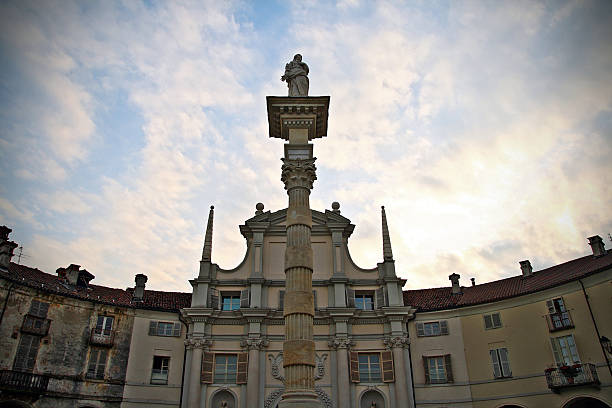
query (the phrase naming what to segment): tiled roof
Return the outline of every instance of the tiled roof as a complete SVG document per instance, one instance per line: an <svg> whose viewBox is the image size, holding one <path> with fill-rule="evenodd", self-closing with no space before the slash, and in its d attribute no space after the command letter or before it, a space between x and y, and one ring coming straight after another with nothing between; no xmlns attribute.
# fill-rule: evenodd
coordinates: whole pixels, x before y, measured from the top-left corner
<svg viewBox="0 0 612 408"><path fill-rule="evenodd" d="M47 292L75 298L113 305L143 309L150 309L166 311L177 311L182 308L189 307L191 302L191 293L154 291L150 290L145 290L142 302L132 302L133 288L123 289L105 287L91 284L86 288L64 284L57 275L53 275L28 267L11 263L9 267L9 273L0 272L0 277L14 281L26 286Z"/></svg>
<svg viewBox="0 0 612 408"><path fill-rule="evenodd" d="M413 306L419 311L431 311L456 308L486 303L523 295L550 288L575 280L612 267L612 251L608 251L606 255L595 257L591 255L580 258L539 271L535 272L530 276L526 277L521 275L473 286L462 287L462 293L452 294L451 286L438 288L410 290L403 292L405 305Z"/></svg>

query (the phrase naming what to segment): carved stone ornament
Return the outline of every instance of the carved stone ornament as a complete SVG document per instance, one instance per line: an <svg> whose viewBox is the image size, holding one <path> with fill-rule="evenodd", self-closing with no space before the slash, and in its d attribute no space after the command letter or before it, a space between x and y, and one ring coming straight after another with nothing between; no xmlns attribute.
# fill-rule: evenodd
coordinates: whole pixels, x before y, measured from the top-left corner
<svg viewBox="0 0 612 408"><path fill-rule="evenodd" d="M314 375L314 379L315 381L319 380L324 377L325 373L325 362L327 358L327 354L324 354L320 355L316 355L315 358L315 362L316 370Z"/></svg>
<svg viewBox="0 0 612 408"><path fill-rule="evenodd" d="M409 337L404 335L402 336L387 336L383 341L386 347L386 348L390 349L397 348L404 348L409 347L410 341Z"/></svg>
<svg viewBox="0 0 612 408"><path fill-rule="evenodd" d="M311 159L290 159L282 158L283 164L281 170L281 180L285 185L285 189L289 190L296 187L306 188L310 190L313 188L313 182L317 179L316 174L315 158Z"/></svg>
<svg viewBox="0 0 612 408"><path fill-rule="evenodd" d="M261 350L268 346L269 345L269 341L267 338L263 337L258 337L260 338L248 338L242 339L240 344L242 348L244 348L248 350Z"/></svg>
<svg viewBox="0 0 612 408"><path fill-rule="evenodd" d="M337 350L338 349L346 349L350 348L355 345L355 342L353 341L351 337L335 337L329 341L329 344L330 348Z"/></svg>
<svg viewBox="0 0 612 408"><path fill-rule="evenodd" d="M184 343L187 349L198 349L198 348L206 350L212 346L212 340L209 338L192 338L185 339Z"/></svg>
<svg viewBox="0 0 612 408"><path fill-rule="evenodd" d="M284 383L284 376L281 370L283 366L283 356L281 352L276 355L271 354L267 356L271 363L271 374L273 378L278 380ZM315 355L315 375L314 379L317 381L324 377L325 373L325 362L327 358L328 354L324 354L320 355Z"/></svg>

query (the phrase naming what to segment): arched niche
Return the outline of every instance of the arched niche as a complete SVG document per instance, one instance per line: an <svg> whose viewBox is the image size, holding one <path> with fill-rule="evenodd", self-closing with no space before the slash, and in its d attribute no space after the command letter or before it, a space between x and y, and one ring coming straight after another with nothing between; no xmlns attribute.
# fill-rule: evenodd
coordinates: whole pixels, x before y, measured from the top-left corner
<svg viewBox="0 0 612 408"><path fill-rule="evenodd" d="M359 400L359 408L386 408L387 406L385 402L385 398L383 394L377 390L373 389L370 389L363 392Z"/></svg>
<svg viewBox="0 0 612 408"><path fill-rule="evenodd" d="M593 397L580 396L580 397L574 398L565 404L562 408L611 408L609 405Z"/></svg>
<svg viewBox="0 0 612 408"><path fill-rule="evenodd" d="M16 400L9 400L5 401L0 401L0 408L32 408L32 405L29 404L25 402Z"/></svg>
<svg viewBox="0 0 612 408"><path fill-rule="evenodd" d="M210 408L237 408L236 398L234 394L230 390L226 389L222 389L217 391L211 396L210 403Z"/></svg>

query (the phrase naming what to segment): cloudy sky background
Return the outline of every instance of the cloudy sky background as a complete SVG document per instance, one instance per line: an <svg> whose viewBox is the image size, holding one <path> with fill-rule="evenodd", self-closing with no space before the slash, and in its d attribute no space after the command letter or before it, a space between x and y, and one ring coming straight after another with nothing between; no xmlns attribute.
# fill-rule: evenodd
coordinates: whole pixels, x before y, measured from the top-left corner
<svg viewBox="0 0 612 408"><path fill-rule="evenodd" d="M94 283L119 287L132 286L136 272L149 275L148 288L189 291L188 279L196 277L209 205L216 207L213 261L228 269L240 263L246 247L237 225L254 215L255 204L261 200L269 211L286 207L286 196L280 178L281 140L268 139L265 95L286 95L286 87L279 79L285 64L299 51L310 66L310 95L331 95L328 138L315 141L318 174L311 200L312 207L322 211L338 200L343 214L357 226L348 246L358 265L369 268L382 259L380 205L386 206L397 271L414 288L449 285L448 274L458 272L465 286L473 276L479 283L519 274L519 260L530 259L536 270L591 253L585 238L599 233L611 247L612 217L611 161L612 147L612 1L541 2L432 2L310 1L205 2L19 1L0 4L0 223L13 228L12 239L24 246L22 263L53 273L58 267L77 262L96 276Z"/></svg>

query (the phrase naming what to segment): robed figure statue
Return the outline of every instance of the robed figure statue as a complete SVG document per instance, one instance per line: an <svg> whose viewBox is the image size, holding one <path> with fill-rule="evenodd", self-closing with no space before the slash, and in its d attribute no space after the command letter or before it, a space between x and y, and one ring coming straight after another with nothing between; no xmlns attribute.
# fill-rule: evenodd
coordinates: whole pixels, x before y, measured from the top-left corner
<svg viewBox="0 0 612 408"><path fill-rule="evenodd" d="M306 63L302 62L302 57L300 54L296 54L291 62L287 63L285 67L285 73L280 79L287 82L288 90L288 96L308 96L309 82L308 76L309 69Z"/></svg>

